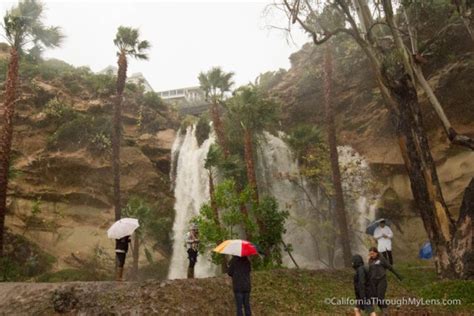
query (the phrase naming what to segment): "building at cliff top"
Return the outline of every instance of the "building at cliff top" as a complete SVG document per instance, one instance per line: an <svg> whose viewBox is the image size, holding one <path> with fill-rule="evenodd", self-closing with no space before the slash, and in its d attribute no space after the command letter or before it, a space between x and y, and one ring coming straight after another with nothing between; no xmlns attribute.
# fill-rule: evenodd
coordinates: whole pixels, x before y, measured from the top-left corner
<svg viewBox="0 0 474 316"><path fill-rule="evenodd" d="M167 103L174 105L180 112L184 114L197 115L207 110L210 104L206 101L205 92L198 86L193 87L181 88L177 89L162 91L158 92L159 96Z"/></svg>

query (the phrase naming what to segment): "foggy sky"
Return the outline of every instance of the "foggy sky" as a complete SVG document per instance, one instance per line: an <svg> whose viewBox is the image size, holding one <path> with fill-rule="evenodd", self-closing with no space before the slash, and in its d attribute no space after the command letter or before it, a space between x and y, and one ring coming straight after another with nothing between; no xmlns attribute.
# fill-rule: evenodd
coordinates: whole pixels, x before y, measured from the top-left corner
<svg viewBox="0 0 474 316"><path fill-rule="evenodd" d="M141 30L141 38L149 40L152 45L149 55L150 61L130 61L129 74L141 71L156 91L198 85L197 75L201 71L205 71L214 66L221 66L226 71L234 71L237 85L245 84L255 79L260 73L281 68L288 68L290 64L288 58L291 53L296 51L308 40L302 31L294 29L292 33L294 41L288 43L287 36L283 31L268 28L271 25L286 26L285 17L272 9L270 14L265 14L265 7L273 1L226 1L124 1L52 1L44 1L47 8L45 24L60 26L67 37L61 48L47 51L44 56L58 58L76 66L89 65L93 71L98 71L108 66L116 64L116 48L112 45L118 25L137 27ZM6 9L11 8L17 1L1 1L0 12L2 19Z"/></svg>

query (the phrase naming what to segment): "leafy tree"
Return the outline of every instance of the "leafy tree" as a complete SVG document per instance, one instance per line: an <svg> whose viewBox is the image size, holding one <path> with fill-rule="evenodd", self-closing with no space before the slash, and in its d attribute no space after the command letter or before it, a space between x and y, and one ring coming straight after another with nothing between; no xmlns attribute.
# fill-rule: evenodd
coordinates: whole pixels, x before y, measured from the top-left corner
<svg viewBox="0 0 474 316"><path fill-rule="evenodd" d="M253 237L250 240L258 246L266 254L263 259L255 259L257 266L263 267L278 266L281 262L281 251L282 237L285 231L284 224L288 216L288 212L279 210L278 205L274 198L264 197L259 205L252 203L251 189L247 188L239 192L236 189L236 183L232 180L226 180L216 186L213 196L214 202L220 213L221 223L216 223L214 211L211 204L207 203L202 206L199 215L192 220L199 226L202 250L209 250L215 247L222 240L241 238L243 231L250 231ZM244 216L240 209L241 203L252 204L248 217ZM221 264L224 256L212 253L212 259L214 263ZM260 221L265 224L267 228L263 231L258 229L255 221Z"/></svg>
<svg viewBox="0 0 474 316"><path fill-rule="evenodd" d="M117 31L114 43L118 50L117 54L118 58L118 67L116 87L116 99L114 105L113 127L112 148L112 167L114 178L114 196L115 220L121 219L120 174L120 148L122 124L121 122L123 94L125 88L128 63L127 57L131 57L140 60L147 60L149 56L145 53L150 47L149 41L144 40L140 40L139 30L129 27L120 26Z"/></svg>
<svg viewBox="0 0 474 316"><path fill-rule="evenodd" d="M19 78L19 66L20 56L28 52L33 53L37 56L46 48L53 48L59 46L63 37L58 27L52 26L48 27L43 24L42 15L44 7L41 2L34 0L24 0L19 2L17 6L6 12L3 21L2 27L4 31L4 36L7 40L10 47L10 57L8 67L7 78L5 86L4 119L0 133L0 257L3 257L3 240L5 221L7 189L8 187L8 177L13 130L13 121Z"/></svg>

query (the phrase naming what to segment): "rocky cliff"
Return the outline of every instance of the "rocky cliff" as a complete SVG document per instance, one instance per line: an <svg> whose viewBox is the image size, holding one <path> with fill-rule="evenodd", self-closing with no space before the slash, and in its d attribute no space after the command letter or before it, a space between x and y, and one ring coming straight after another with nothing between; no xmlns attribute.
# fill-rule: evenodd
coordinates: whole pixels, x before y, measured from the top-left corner
<svg viewBox="0 0 474 316"><path fill-rule="evenodd" d="M336 115L337 134L339 145L351 145L370 162L372 170L377 177L380 191L379 216L395 217L400 218L397 247L409 249L409 253L416 257L418 245L427 238L414 206L409 181L405 171L394 131L367 61L361 50L348 38L340 37L333 51L334 64L333 99ZM442 39L436 50L441 53L430 58L423 71L444 107L445 111L453 126L459 132L474 137L474 53L470 43L461 29ZM324 126L323 56L324 48L307 43L302 49L290 57L291 67L288 71L276 73L267 88L271 94L276 95L283 104L284 119L281 125L289 129L300 123L309 123ZM451 145L443 131L441 123L430 105L426 96L420 89L419 96L422 107L424 124L428 134L433 155L437 163L444 196L452 212L457 215L465 188L474 175L474 153L463 148Z"/></svg>
<svg viewBox="0 0 474 316"><path fill-rule="evenodd" d="M56 258L53 270L78 267L100 255L113 264L113 242L107 239L106 230L114 220L112 177L110 158L110 125L112 109L114 78L107 75L95 75L85 68L75 68L59 61L53 60L36 65L25 62L21 70L21 91L14 122L13 160L8 201L7 228L10 233L23 235L26 239L37 244L45 251ZM162 221L164 230L170 229L173 219L173 198L169 188L170 149L175 135L175 128L178 124L176 115L154 95L144 93L143 88L134 84L128 84L124 104L123 123L123 140L121 154L121 186L125 206L129 197L136 196L152 204L156 217ZM162 241L149 241L155 261L166 258L169 252L168 231L164 231ZM18 251L7 244L7 252Z"/></svg>

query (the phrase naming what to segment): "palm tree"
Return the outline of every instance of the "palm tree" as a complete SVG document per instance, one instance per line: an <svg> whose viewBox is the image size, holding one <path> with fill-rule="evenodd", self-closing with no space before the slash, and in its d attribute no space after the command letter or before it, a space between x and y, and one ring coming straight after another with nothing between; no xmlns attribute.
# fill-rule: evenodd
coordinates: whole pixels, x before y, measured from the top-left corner
<svg viewBox="0 0 474 316"><path fill-rule="evenodd" d="M120 153L121 131L122 127L121 122L121 116L123 96L126 80L128 63L127 58L132 57L141 60L148 60L148 55L144 52L151 47L147 40L140 41L139 36L139 30L129 27L119 26L114 42L114 43L118 50L117 54L118 58L118 67L116 87L116 101L114 105L113 130L112 149L112 169L114 178L113 182L114 196L115 220L119 220L121 216L120 178Z"/></svg>
<svg viewBox="0 0 474 316"><path fill-rule="evenodd" d="M278 106L271 100L263 97L259 90L254 86L245 86L236 90L235 94L228 104L229 116L231 121L239 122L243 131L244 143L244 157L246 165L247 177L248 182L253 191L253 200L258 205L258 191L254 160L254 138L256 134L259 134L276 122Z"/></svg>
<svg viewBox="0 0 474 316"><path fill-rule="evenodd" d="M5 87L5 99L3 107L3 117L4 121L0 133L0 257L3 257L3 240L6 209L6 202L8 183L8 173L10 165L10 159L13 131L13 120L17 95L19 76L19 65L20 57L29 52L37 55L46 48L51 48L59 46L63 37L59 27L45 26L42 21L43 5L41 2L34 0L24 0L19 2L17 6L6 12L3 22L2 27L4 31L4 36L10 46L10 56L7 77Z"/></svg>
<svg viewBox="0 0 474 316"><path fill-rule="evenodd" d="M330 44L328 43L326 47L325 56L324 72L325 74L325 100L326 120L328 132L328 140L333 183L335 194L335 210L340 230L340 238L342 246L344 263L345 267L351 267L351 255L349 235L343 195L337 148L336 132L332 102L332 61Z"/></svg>
<svg viewBox="0 0 474 316"><path fill-rule="evenodd" d="M230 152L225 138L222 121L219 112L219 105L223 102L226 92L229 92L231 87L233 84L232 78L234 74L233 72L226 73L219 67L214 67L205 73L201 72L198 77L201 89L206 93L206 98L211 104L211 113L214 129L216 133L218 143L223 150L225 159L229 156Z"/></svg>

